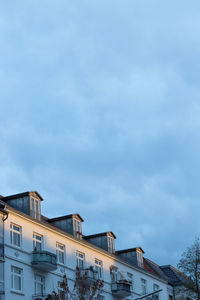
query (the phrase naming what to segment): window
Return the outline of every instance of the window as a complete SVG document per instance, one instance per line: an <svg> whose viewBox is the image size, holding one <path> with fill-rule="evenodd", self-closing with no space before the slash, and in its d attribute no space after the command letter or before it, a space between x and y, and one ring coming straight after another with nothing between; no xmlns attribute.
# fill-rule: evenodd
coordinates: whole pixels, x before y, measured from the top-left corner
<svg viewBox="0 0 200 300"><path fill-rule="evenodd" d="M4 264L2 263L0 263L0 291L4 291Z"/></svg>
<svg viewBox="0 0 200 300"><path fill-rule="evenodd" d="M103 278L103 274L102 261L101 261L97 259L95 259L95 271L97 271L98 279L102 279Z"/></svg>
<svg viewBox="0 0 200 300"><path fill-rule="evenodd" d="M36 234L38 233L33 233L33 250L36 251L41 251L42 249L42 242L43 238L42 235Z"/></svg>
<svg viewBox="0 0 200 300"><path fill-rule="evenodd" d="M108 251L111 253L114 253L114 247L115 249L114 244L114 238L110 236L107 236Z"/></svg>
<svg viewBox="0 0 200 300"><path fill-rule="evenodd" d="M148 294L147 293L147 283L145 279L141 278L141 289L142 295Z"/></svg>
<svg viewBox="0 0 200 300"><path fill-rule="evenodd" d="M159 285L155 284L153 284L153 292L160 290L159 289ZM154 300L159 300L159 293L155 293L157 294L153 294L152 297Z"/></svg>
<svg viewBox="0 0 200 300"><path fill-rule="evenodd" d="M39 206L39 200L35 199L36 198L31 198L31 216L36 219L40 219Z"/></svg>
<svg viewBox="0 0 200 300"><path fill-rule="evenodd" d="M76 253L76 263L77 267L79 267L81 269L85 268L84 267L85 254L78 251Z"/></svg>
<svg viewBox="0 0 200 300"><path fill-rule="evenodd" d="M101 295L97 295L96 299L99 300L104 300L105 298L105 297Z"/></svg>
<svg viewBox="0 0 200 300"><path fill-rule="evenodd" d="M65 254L64 256L65 252L65 246L63 244L57 243L56 242L56 246L57 262L63 264L64 264L64 258Z"/></svg>
<svg viewBox="0 0 200 300"><path fill-rule="evenodd" d="M65 293L63 289L63 282L62 281L58 281L57 289L59 297L59 299L67 299L65 297Z"/></svg>
<svg viewBox="0 0 200 300"><path fill-rule="evenodd" d="M118 276L118 268L114 266L111 266L110 269L111 279L112 283L117 282Z"/></svg>
<svg viewBox="0 0 200 300"><path fill-rule="evenodd" d="M63 282L62 281L58 281L57 285L58 293L59 295L63 290Z"/></svg>
<svg viewBox="0 0 200 300"><path fill-rule="evenodd" d="M79 238L82 237L81 227L81 223L80 220L79 220L75 218L73 218L73 225L74 235Z"/></svg>
<svg viewBox="0 0 200 300"><path fill-rule="evenodd" d="M127 273L127 278L128 280L131 284L131 291L135 290L134 289L134 285L133 274L128 272Z"/></svg>
<svg viewBox="0 0 200 300"><path fill-rule="evenodd" d="M138 265L139 267L143 267L143 255L141 250L137 250L137 259Z"/></svg>
<svg viewBox="0 0 200 300"><path fill-rule="evenodd" d="M20 247L21 245L21 227L17 225L11 223L10 226L10 243L15 246Z"/></svg>
<svg viewBox="0 0 200 300"><path fill-rule="evenodd" d="M22 277L23 273L22 269L19 268L14 266L11 266L11 289L15 290L16 291L22 291Z"/></svg>
<svg viewBox="0 0 200 300"><path fill-rule="evenodd" d="M43 276L35 274L34 282L35 288L35 295L39 296L43 296L45 292L45 278Z"/></svg>

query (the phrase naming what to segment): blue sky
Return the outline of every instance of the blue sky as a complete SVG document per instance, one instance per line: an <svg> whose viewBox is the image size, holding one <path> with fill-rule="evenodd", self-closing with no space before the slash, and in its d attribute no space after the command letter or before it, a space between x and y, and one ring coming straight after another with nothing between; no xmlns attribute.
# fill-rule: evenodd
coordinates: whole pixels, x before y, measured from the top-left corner
<svg viewBox="0 0 200 300"><path fill-rule="evenodd" d="M46 1L8 1L0 3L0 190L0 194L5 195L36 189L44 198L43 213L50 217L77 212L85 219L84 233L89 234L111 230L117 235L116 248L121 249L142 245L148 257L161 264L177 264L181 254L199 234L200 188L199 182L200 164L200 92L199 77L200 65L199 61L200 47L200 1L148 1L115 0L105 1Z"/></svg>

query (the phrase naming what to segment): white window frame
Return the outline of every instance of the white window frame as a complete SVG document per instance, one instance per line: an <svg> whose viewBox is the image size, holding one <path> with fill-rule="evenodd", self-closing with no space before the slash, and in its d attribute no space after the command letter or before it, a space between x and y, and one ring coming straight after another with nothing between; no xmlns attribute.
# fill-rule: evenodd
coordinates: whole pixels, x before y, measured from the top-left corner
<svg viewBox="0 0 200 300"><path fill-rule="evenodd" d="M58 242L56 242L56 248L57 262L61 264L65 264L65 245L62 244ZM62 260L60 260L60 259L60 254L62 258Z"/></svg>
<svg viewBox="0 0 200 300"><path fill-rule="evenodd" d="M12 265L11 268L11 290L14 291L19 292L23 292L23 269L20 268ZM15 278L18 278L19 280L20 286L19 290L17 287L16 289L15 282ZM17 271L19 272L16 272Z"/></svg>
<svg viewBox="0 0 200 300"><path fill-rule="evenodd" d="M81 238L82 236L81 221L78 219L74 217L73 220L73 226L74 234L77 238Z"/></svg>
<svg viewBox="0 0 200 300"><path fill-rule="evenodd" d="M16 224L12 223L10 223L10 244L16 247L21 248L22 234L22 227ZM19 240L19 245L15 244L15 236L17 236L18 242ZM14 228L18 228L18 230L17 230Z"/></svg>
<svg viewBox="0 0 200 300"><path fill-rule="evenodd" d="M154 292L158 290L159 290L159 285L154 283L153 286L153 290ZM159 300L159 293L155 293L157 294L152 295L152 298L155 300Z"/></svg>
<svg viewBox="0 0 200 300"><path fill-rule="evenodd" d="M103 262L100 260L96 258L95 259L95 263L94 261L95 266L95 270L97 273L98 279L103 279Z"/></svg>
<svg viewBox="0 0 200 300"><path fill-rule="evenodd" d="M111 276L111 282L113 283L117 282L118 278L118 268L115 266L111 266L111 270L110 274Z"/></svg>
<svg viewBox="0 0 200 300"><path fill-rule="evenodd" d="M4 282L5 278L4 265L3 263L0 263L0 290L3 291L4 289Z"/></svg>
<svg viewBox="0 0 200 300"><path fill-rule="evenodd" d="M35 273L34 276L34 290L35 296L44 296L45 294L45 277L43 275ZM37 285L40 285L42 288L42 292L37 290ZM39 277L42 280L38 280Z"/></svg>
<svg viewBox="0 0 200 300"><path fill-rule="evenodd" d="M40 202L39 200L34 198L35 197L31 197L31 216L34 218L39 220L40 218Z"/></svg>
<svg viewBox="0 0 200 300"><path fill-rule="evenodd" d="M143 255L141 250L137 250L137 256L138 266L143 267Z"/></svg>
<svg viewBox="0 0 200 300"><path fill-rule="evenodd" d="M107 236L107 242L108 250L110 253L114 253L115 251L114 238L112 236L108 235Z"/></svg>
<svg viewBox="0 0 200 300"><path fill-rule="evenodd" d="M35 232L33 232L33 250L35 251L36 248L36 251L42 251L43 249L43 237L42 235ZM37 244L39 245L40 243L40 249L38 249ZM35 237L39 237L42 239L40 240Z"/></svg>
<svg viewBox="0 0 200 300"><path fill-rule="evenodd" d="M131 291L134 291L134 277L132 273L128 272L127 273L127 278L131 283Z"/></svg>
<svg viewBox="0 0 200 300"><path fill-rule="evenodd" d="M147 280L143 278L141 278L141 291L142 295L148 294L147 293Z"/></svg>
<svg viewBox="0 0 200 300"><path fill-rule="evenodd" d="M79 251L76 251L76 266L80 268L80 269L84 269L85 261L85 254Z"/></svg>

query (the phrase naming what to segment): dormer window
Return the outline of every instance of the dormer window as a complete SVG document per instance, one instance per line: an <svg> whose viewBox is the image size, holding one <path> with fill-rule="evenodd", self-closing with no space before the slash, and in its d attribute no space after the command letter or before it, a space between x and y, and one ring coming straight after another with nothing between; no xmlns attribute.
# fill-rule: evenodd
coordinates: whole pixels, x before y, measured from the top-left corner
<svg viewBox="0 0 200 300"><path fill-rule="evenodd" d="M34 218L39 220L40 218L40 213L39 204L39 200L32 197L31 198L31 216Z"/></svg>
<svg viewBox="0 0 200 300"><path fill-rule="evenodd" d="M78 238L82 238L81 222L81 221L76 218L73 218L73 226L74 236Z"/></svg>
<svg viewBox="0 0 200 300"><path fill-rule="evenodd" d="M139 249L137 249L137 262L139 267L143 267L143 252Z"/></svg>
<svg viewBox="0 0 200 300"><path fill-rule="evenodd" d="M113 236L109 235L108 234L107 239L108 250L110 253L114 253L115 251L114 239Z"/></svg>

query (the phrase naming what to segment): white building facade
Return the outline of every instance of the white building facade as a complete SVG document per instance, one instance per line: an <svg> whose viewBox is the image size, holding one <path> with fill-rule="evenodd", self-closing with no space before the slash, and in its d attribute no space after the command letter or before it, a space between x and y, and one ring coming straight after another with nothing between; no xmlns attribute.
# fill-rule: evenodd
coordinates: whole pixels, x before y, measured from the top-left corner
<svg viewBox="0 0 200 300"><path fill-rule="evenodd" d="M151 297L157 300L168 300L170 296L170 288L166 279L155 272L147 263L143 257L143 251L140 247L118 251L115 251L115 235L111 232L102 233L89 236L83 236L81 228L81 224L83 220L78 214L70 215L49 219L41 215L41 205L42 197L36 192L28 192L1 198L0 205L1 224L0 231L1 260L0 267L0 300L12 300L51 299L52 291L59 292L61 283L63 279L63 275L66 274L70 287L74 285L76 267L93 272L103 283L102 293L99 299L136 299L160 289L160 292Z"/></svg>

